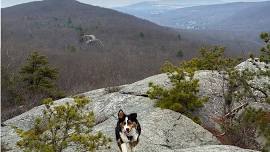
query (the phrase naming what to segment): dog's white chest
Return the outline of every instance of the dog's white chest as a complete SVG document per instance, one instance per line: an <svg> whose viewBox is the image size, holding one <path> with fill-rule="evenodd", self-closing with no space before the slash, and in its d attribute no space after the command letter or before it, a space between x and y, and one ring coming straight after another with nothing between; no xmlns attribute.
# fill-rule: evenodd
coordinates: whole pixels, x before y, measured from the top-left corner
<svg viewBox="0 0 270 152"><path fill-rule="evenodd" d="M129 143L130 142L137 141L138 137L138 133L137 133L136 129L132 129L129 133L128 136L133 137L131 139L127 137L127 135L121 132L120 135L121 138L124 143Z"/></svg>

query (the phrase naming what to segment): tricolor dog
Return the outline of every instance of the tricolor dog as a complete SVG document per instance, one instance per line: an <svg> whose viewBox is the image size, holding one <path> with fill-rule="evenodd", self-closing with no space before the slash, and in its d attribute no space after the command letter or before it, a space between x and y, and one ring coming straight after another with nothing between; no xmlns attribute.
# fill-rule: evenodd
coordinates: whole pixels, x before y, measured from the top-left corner
<svg viewBox="0 0 270 152"><path fill-rule="evenodd" d="M118 115L118 120L117 125L115 129L115 131L117 143L121 151L122 152L127 152L129 148L133 151L133 148L137 145L139 141L139 137L141 133L141 128L139 123L137 119L137 115L136 113L132 113L128 115L127 115L121 110L119 110Z"/></svg>

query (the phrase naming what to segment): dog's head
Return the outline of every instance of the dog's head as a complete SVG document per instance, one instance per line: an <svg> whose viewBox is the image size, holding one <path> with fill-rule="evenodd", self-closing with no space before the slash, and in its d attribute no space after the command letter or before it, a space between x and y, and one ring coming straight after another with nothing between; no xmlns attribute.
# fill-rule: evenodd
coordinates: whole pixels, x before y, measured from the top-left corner
<svg viewBox="0 0 270 152"><path fill-rule="evenodd" d="M121 129L121 131L127 135L131 132L136 130L138 126L137 115L137 113L132 113L128 115L127 115L121 110L119 110L118 115L118 119Z"/></svg>

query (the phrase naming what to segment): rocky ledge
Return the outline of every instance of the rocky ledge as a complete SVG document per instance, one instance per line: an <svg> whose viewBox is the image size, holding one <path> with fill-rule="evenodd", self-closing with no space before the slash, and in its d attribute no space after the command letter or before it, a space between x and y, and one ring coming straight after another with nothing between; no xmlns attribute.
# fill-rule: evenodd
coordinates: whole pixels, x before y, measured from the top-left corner
<svg viewBox="0 0 270 152"><path fill-rule="evenodd" d="M166 74L159 74L128 85L120 86L112 92L105 88L91 91L81 94L87 97L91 98L92 102L88 105L86 110L93 111L96 118L96 124L93 129L95 131L100 131L113 139L111 143L111 149L107 150L112 152L119 151L115 140L114 130L117 120L117 113L121 108L127 113L136 112L142 128L142 132L138 146L136 147L136 151L141 152L201 152L205 151L212 152L235 152L254 151L226 145L221 145L219 141L208 131L185 116L179 113L170 110L154 107L154 101L147 97L146 92L148 89L148 83L151 82L167 87L172 87ZM219 115L221 110L222 104L220 75L218 73L211 71L198 71L195 75L200 81L200 94L209 96L209 102L198 113L200 114L204 124L208 124L214 125L210 118L213 115ZM41 105L30 110L20 115L6 121L2 123L1 132L2 143L6 144L6 148L10 151L22 151L15 146L19 138L12 127L15 126L27 130L34 126L33 125L35 118L42 115L43 105ZM65 98L60 100L55 101L55 103L60 104L68 102L73 102L73 98ZM73 147L69 147L66 151L73 151Z"/></svg>

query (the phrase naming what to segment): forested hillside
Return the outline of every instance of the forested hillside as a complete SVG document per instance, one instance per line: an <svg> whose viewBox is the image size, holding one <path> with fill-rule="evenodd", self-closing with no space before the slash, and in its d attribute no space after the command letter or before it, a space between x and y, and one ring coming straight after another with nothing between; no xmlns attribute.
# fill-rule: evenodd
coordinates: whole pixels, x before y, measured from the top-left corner
<svg viewBox="0 0 270 152"><path fill-rule="evenodd" d="M36 51L47 57L50 66L55 67L59 73L58 78L56 82L59 89L64 91L66 95L77 93L96 88L125 84L130 83L148 76L158 73L161 65L166 59L175 60L189 58L197 53L196 51L200 44L186 39L184 35L171 29L162 27L144 20L108 9L93 6L80 3L74 0L46 0L44 1L28 3L2 9L2 50L1 54L2 60L2 111L5 111L6 105L14 106L14 101L7 101L9 88L18 93L24 87L13 83L16 76L20 76L20 70L26 62L26 60L30 53ZM85 39L84 35L93 35L102 42L87 43ZM178 51L182 52L182 57L177 56ZM12 78L12 80L4 79L6 78Z"/></svg>

